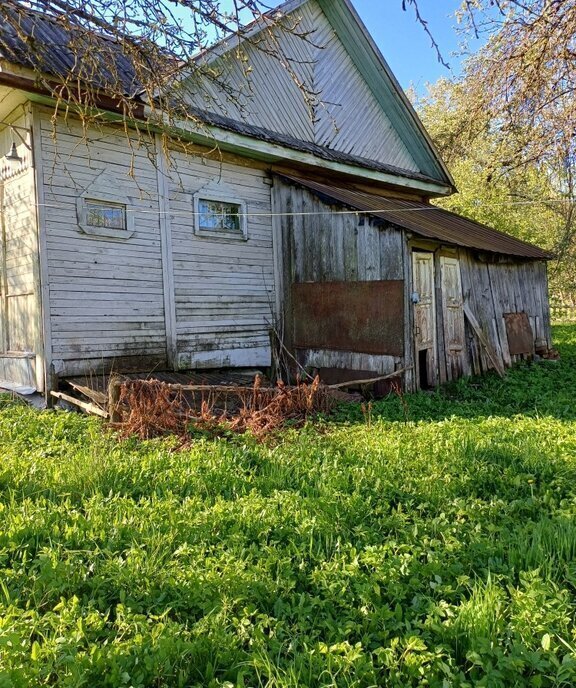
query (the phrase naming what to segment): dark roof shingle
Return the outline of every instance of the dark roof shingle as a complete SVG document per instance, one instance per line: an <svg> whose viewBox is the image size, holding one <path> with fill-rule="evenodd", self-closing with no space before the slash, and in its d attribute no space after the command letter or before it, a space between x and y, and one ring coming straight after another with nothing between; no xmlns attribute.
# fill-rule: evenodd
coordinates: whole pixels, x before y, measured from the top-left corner
<svg viewBox="0 0 576 688"><path fill-rule="evenodd" d="M133 63L126 51L116 40L107 37L64 17L54 17L24 8L20 9L10 5L0 5L0 59L53 76L65 79L71 76L96 88L118 92L131 96L136 95L141 89Z"/></svg>

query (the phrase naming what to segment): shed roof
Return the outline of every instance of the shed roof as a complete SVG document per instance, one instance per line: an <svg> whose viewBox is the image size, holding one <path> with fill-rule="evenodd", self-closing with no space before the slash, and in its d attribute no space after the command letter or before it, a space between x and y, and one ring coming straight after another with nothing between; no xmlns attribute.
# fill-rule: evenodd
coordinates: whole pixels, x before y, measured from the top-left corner
<svg viewBox="0 0 576 688"><path fill-rule="evenodd" d="M412 232L422 237L433 239L463 247L501 254L532 259L547 260L553 258L552 254L536 246L451 212L423 202L385 197L356 190L348 186L325 184L309 179L288 175L280 175L283 179L307 188L326 200L339 203Z"/></svg>

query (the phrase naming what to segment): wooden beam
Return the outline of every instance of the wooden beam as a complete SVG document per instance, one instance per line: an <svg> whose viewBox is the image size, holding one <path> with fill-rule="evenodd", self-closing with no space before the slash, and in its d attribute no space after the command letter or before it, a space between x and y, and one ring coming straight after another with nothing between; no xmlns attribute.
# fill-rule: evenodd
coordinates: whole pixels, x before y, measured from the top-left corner
<svg viewBox="0 0 576 688"><path fill-rule="evenodd" d="M108 415L112 423L117 423L121 421L121 412L119 406L122 380L118 376L114 376L109 380L108 391Z"/></svg>
<svg viewBox="0 0 576 688"><path fill-rule="evenodd" d="M409 370L412 370L412 365L395 371L389 374L373 378L353 380L328 386L328 389L337 389L360 385L366 385L373 384L388 379L399 376Z"/></svg>
<svg viewBox="0 0 576 688"><path fill-rule="evenodd" d="M497 353L492 346L487 336L482 329L478 321L470 309L466 301L463 305L464 313L473 330L486 352L496 371L500 377L505 377L505 369Z"/></svg>
<svg viewBox="0 0 576 688"><path fill-rule="evenodd" d="M168 365L174 370L178 369L177 354L177 317L175 301L175 283L173 259L172 236L170 213L169 187L170 181L162 136L156 133L155 138L158 197L161 250L166 343Z"/></svg>
<svg viewBox="0 0 576 688"><path fill-rule="evenodd" d="M51 390L50 395L55 398L60 399L77 406L88 413L107 419L109 414L94 404L84 402L70 395L64 393Z"/></svg>
<svg viewBox="0 0 576 688"><path fill-rule="evenodd" d="M41 121L40 113L37 107L33 105L31 116L31 130L34 172L38 253L38 284L34 285L38 292L38 298L40 315L41 339L41 351L43 370L43 391L48 404L50 398L49 392L57 388L57 375L53 368L52 324L50 306L50 283L46 223L46 204L44 178L44 163L43 159Z"/></svg>

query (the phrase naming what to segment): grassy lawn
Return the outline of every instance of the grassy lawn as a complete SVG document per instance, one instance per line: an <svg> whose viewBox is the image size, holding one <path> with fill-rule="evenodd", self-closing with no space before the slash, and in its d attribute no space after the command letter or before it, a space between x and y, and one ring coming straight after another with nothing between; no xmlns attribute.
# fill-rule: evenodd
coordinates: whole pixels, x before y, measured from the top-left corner
<svg viewBox="0 0 576 688"><path fill-rule="evenodd" d="M440 392L407 396L407 423L399 398L376 403L369 420L355 407L340 410L336 419L283 434L280 444L264 446L247 437L196 441L191 449L175 453L167 440L116 442L98 421L63 412L39 413L5 399L0 408L0 688L39 686L402 686L575 686L576 674L576 327L562 326L555 330L563 361L520 367L506 377L462 382Z"/></svg>

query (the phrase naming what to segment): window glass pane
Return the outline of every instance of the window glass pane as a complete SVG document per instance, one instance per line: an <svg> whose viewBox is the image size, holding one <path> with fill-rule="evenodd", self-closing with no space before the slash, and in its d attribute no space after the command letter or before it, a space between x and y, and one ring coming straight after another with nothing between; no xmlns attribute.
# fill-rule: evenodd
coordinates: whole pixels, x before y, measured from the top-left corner
<svg viewBox="0 0 576 688"><path fill-rule="evenodd" d="M206 230L234 232L242 233L242 229L240 219L240 213L241 209L239 204L206 199L199 199L198 204L198 208L199 214L198 223L199 229Z"/></svg>
<svg viewBox="0 0 576 688"><path fill-rule="evenodd" d="M125 207L121 205L116 205L91 201L86 201L86 224L93 227L97 227L117 229L126 229Z"/></svg>

